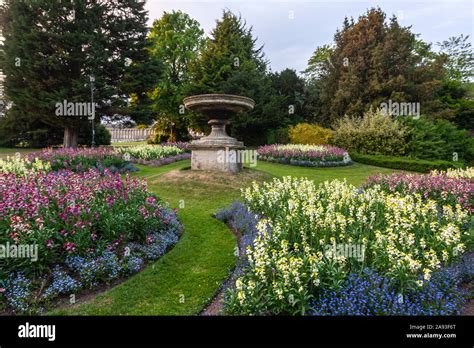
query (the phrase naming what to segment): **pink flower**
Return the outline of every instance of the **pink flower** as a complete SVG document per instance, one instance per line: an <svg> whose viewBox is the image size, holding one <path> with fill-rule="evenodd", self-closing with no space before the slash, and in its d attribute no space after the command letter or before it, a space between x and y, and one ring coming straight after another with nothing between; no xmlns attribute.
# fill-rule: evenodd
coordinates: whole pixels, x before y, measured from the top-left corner
<svg viewBox="0 0 474 348"><path fill-rule="evenodd" d="M139 209L140 212L145 219L147 219L149 216L149 214L147 210L144 206L140 206Z"/></svg>
<svg viewBox="0 0 474 348"><path fill-rule="evenodd" d="M17 244L19 241L19 233L17 232L11 232L10 234L9 232L9 237L12 238Z"/></svg>
<svg viewBox="0 0 474 348"><path fill-rule="evenodd" d="M444 175L431 175L415 174L395 173L387 176L378 175L368 178L365 185L367 187L375 184L379 184L386 189L392 192L408 192L421 194L423 198L428 199L428 198L437 200L442 204L452 205L457 203L472 213L474 210L472 203L474 196L474 182L468 179L456 178L451 178Z"/></svg>
<svg viewBox="0 0 474 348"><path fill-rule="evenodd" d="M46 242L46 245L48 248L52 248L53 246L53 241L52 239L48 239Z"/></svg>
<svg viewBox="0 0 474 348"><path fill-rule="evenodd" d="M22 221L21 217L17 215L15 215L11 217L10 220L13 223L21 223Z"/></svg>
<svg viewBox="0 0 474 348"><path fill-rule="evenodd" d="M67 252L68 251L70 253L74 252L76 248L76 247L75 243L71 242L65 242L63 246Z"/></svg>
<svg viewBox="0 0 474 348"><path fill-rule="evenodd" d="M146 198L146 203L150 205L153 205L156 201L156 199L154 197L150 196Z"/></svg>
<svg viewBox="0 0 474 348"><path fill-rule="evenodd" d="M146 239L147 244L151 244L153 241L153 240L152 236L148 236Z"/></svg>

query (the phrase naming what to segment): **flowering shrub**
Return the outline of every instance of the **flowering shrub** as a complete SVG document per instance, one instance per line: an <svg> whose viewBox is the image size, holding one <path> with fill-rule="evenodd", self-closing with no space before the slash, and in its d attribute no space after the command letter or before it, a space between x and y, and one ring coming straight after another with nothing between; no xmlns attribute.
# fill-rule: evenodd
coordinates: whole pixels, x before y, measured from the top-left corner
<svg viewBox="0 0 474 348"><path fill-rule="evenodd" d="M469 213L460 206L440 206L432 199L425 200L420 194L385 192L378 184L363 190L339 181L325 182L318 187L311 180L286 177L260 186L254 182L252 187L243 190L243 196L249 211L262 217L256 227L258 231L252 245L247 248L246 256L248 264L243 275L238 278L234 288L226 293L225 301L227 312L237 314L299 313L304 314L314 310L314 301L343 293L351 273L362 274L366 268L390 279L390 291L399 294L418 293L432 281L440 269L458 258L465 250L465 244L468 238ZM416 310L407 313L416 314Z"/></svg>
<svg viewBox="0 0 474 348"><path fill-rule="evenodd" d="M446 172L432 172L431 175L396 173L389 175L377 175L368 178L365 187L370 187L376 185L380 186L384 191L391 192L398 192L402 194L409 193L415 193L420 195L425 199L434 199L441 205L449 205L452 207L459 205L472 213L474 210L474 183L471 179L457 178L452 177L453 173L464 173L457 171L450 171Z"/></svg>
<svg viewBox="0 0 474 348"><path fill-rule="evenodd" d="M51 170L51 166L49 162L43 162L41 159L35 158L31 160L27 158L15 157L11 157L7 156L6 160L0 158L0 173L14 173L18 175L27 175L27 173L47 172Z"/></svg>
<svg viewBox="0 0 474 348"><path fill-rule="evenodd" d="M334 166L347 165L351 163L351 160L348 154L345 150L333 146L323 145L266 145L257 149L259 159L267 161L302 166Z"/></svg>
<svg viewBox="0 0 474 348"><path fill-rule="evenodd" d="M28 159L31 160L37 158L44 162L49 162L52 170L56 171L62 169L68 169L77 172L83 172L92 169L100 169L102 172L104 168L107 168L113 172L119 172L132 171L136 170L132 165L119 154L115 152L113 148L101 147L96 148L61 148L57 149L47 148L39 152L32 153L28 155Z"/></svg>
<svg viewBox="0 0 474 348"><path fill-rule="evenodd" d="M289 139L292 144L308 144L315 145L326 144L330 144L332 140L333 134L333 130L325 128L318 125L305 123L301 123L289 129Z"/></svg>
<svg viewBox="0 0 474 348"><path fill-rule="evenodd" d="M0 285L5 291L0 293L0 302L5 302L16 311L23 312L30 308L38 297L34 292L41 288L44 292L40 298L49 298L81 288L93 286L139 270L145 260L155 260L166 252L168 248L176 243L182 229L175 212L167 208L158 197L146 191L146 183L127 175L122 179L120 175L105 169L103 174L96 170L78 173L67 170L45 173L35 173L22 178L12 173L0 173L0 246L33 246L37 248L37 260L14 257L1 259ZM47 272L57 264L52 275ZM15 272L19 269L23 270L20 276Z"/></svg>
<svg viewBox="0 0 474 348"><path fill-rule="evenodd" d="M122 154L127 154L135 159L140 160L158 160L167 157L175 156L183 153L185 151L183 149L177 146L173 145L137 145L139 146L118 147L116 151Z"/></svg>

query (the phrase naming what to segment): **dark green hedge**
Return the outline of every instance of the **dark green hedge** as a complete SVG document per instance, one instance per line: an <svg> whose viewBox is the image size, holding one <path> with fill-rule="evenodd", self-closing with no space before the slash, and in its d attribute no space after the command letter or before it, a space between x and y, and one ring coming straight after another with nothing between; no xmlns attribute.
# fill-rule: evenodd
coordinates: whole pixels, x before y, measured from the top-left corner
<svg viewBox="0 0 474 348"><path fill-rule="evenodd" d="M463 164L459 162L453 162L438 160L433 161L412 159L403 157L397 157L378 155L366 155L355 153L350 153L351 159L356 162L371 165L388 168L427 173L432 170L445 170L449 168L459 168L463 167Z"/></svg>

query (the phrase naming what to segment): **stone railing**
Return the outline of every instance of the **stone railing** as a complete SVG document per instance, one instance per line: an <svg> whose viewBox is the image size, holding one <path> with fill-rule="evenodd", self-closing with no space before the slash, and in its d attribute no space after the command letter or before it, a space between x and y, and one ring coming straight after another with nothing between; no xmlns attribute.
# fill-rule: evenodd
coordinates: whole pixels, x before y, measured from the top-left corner
<svg viewBox="0 0 474 348"><path fill-rule="evenodd" d="M127 142L144 141L150 138L154 134L154 130L151 128L145 128L141 129L137 128L129 128L121 129L111 128L107 128L111 135L111 143L123 142Z"/></svg>

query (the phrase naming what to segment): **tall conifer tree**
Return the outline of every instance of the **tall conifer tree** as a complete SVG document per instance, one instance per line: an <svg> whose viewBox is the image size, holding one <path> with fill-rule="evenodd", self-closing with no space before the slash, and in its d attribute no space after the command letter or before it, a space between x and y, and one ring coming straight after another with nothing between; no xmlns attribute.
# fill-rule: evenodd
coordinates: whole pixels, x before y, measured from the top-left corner
<svg viewBox="0 0 474 348"><path fill-rule="evenodd" d="M24 1L6 0L1 9L1 19L0 24L5 40L0 59L6 77L5 92L13 104L6 121L12 129L19 132L18 139L31 139L36 131L43 130L51 134L48 138L53 141L60 131L64 132L64 147L76 147L80 134L90 127L90 121L85 117L58 117L55 112L57 103L64 101L82 103L91 102L90 75L94 76L94 98L98 105L96 116L107 113L113 113L126 106L126 101L132 89L136 89L136 84L125 78L139 63L147 58L145 51L147 14L144 9L144 1L128 0L88 0L54 1L46 0Z"/></svg>
<svg viewBox="0 0 474 348"><path fill-rule="evenodd" d="M257 47L256 40L253 36L252 28L247 28L246 24L242 19L226 9L218 22L201 53L200 58L194 67L194 80L188 94L211 93L220 93L235 94L249 97L255 100L256 106L253 111L239 114L231 125L231 133L238 138L249 144L256 144L265 142L265 132L286 123L288 115L280 112L279 96L275 95L267 69L268 63L263 54L263 47Z"/></svg>

